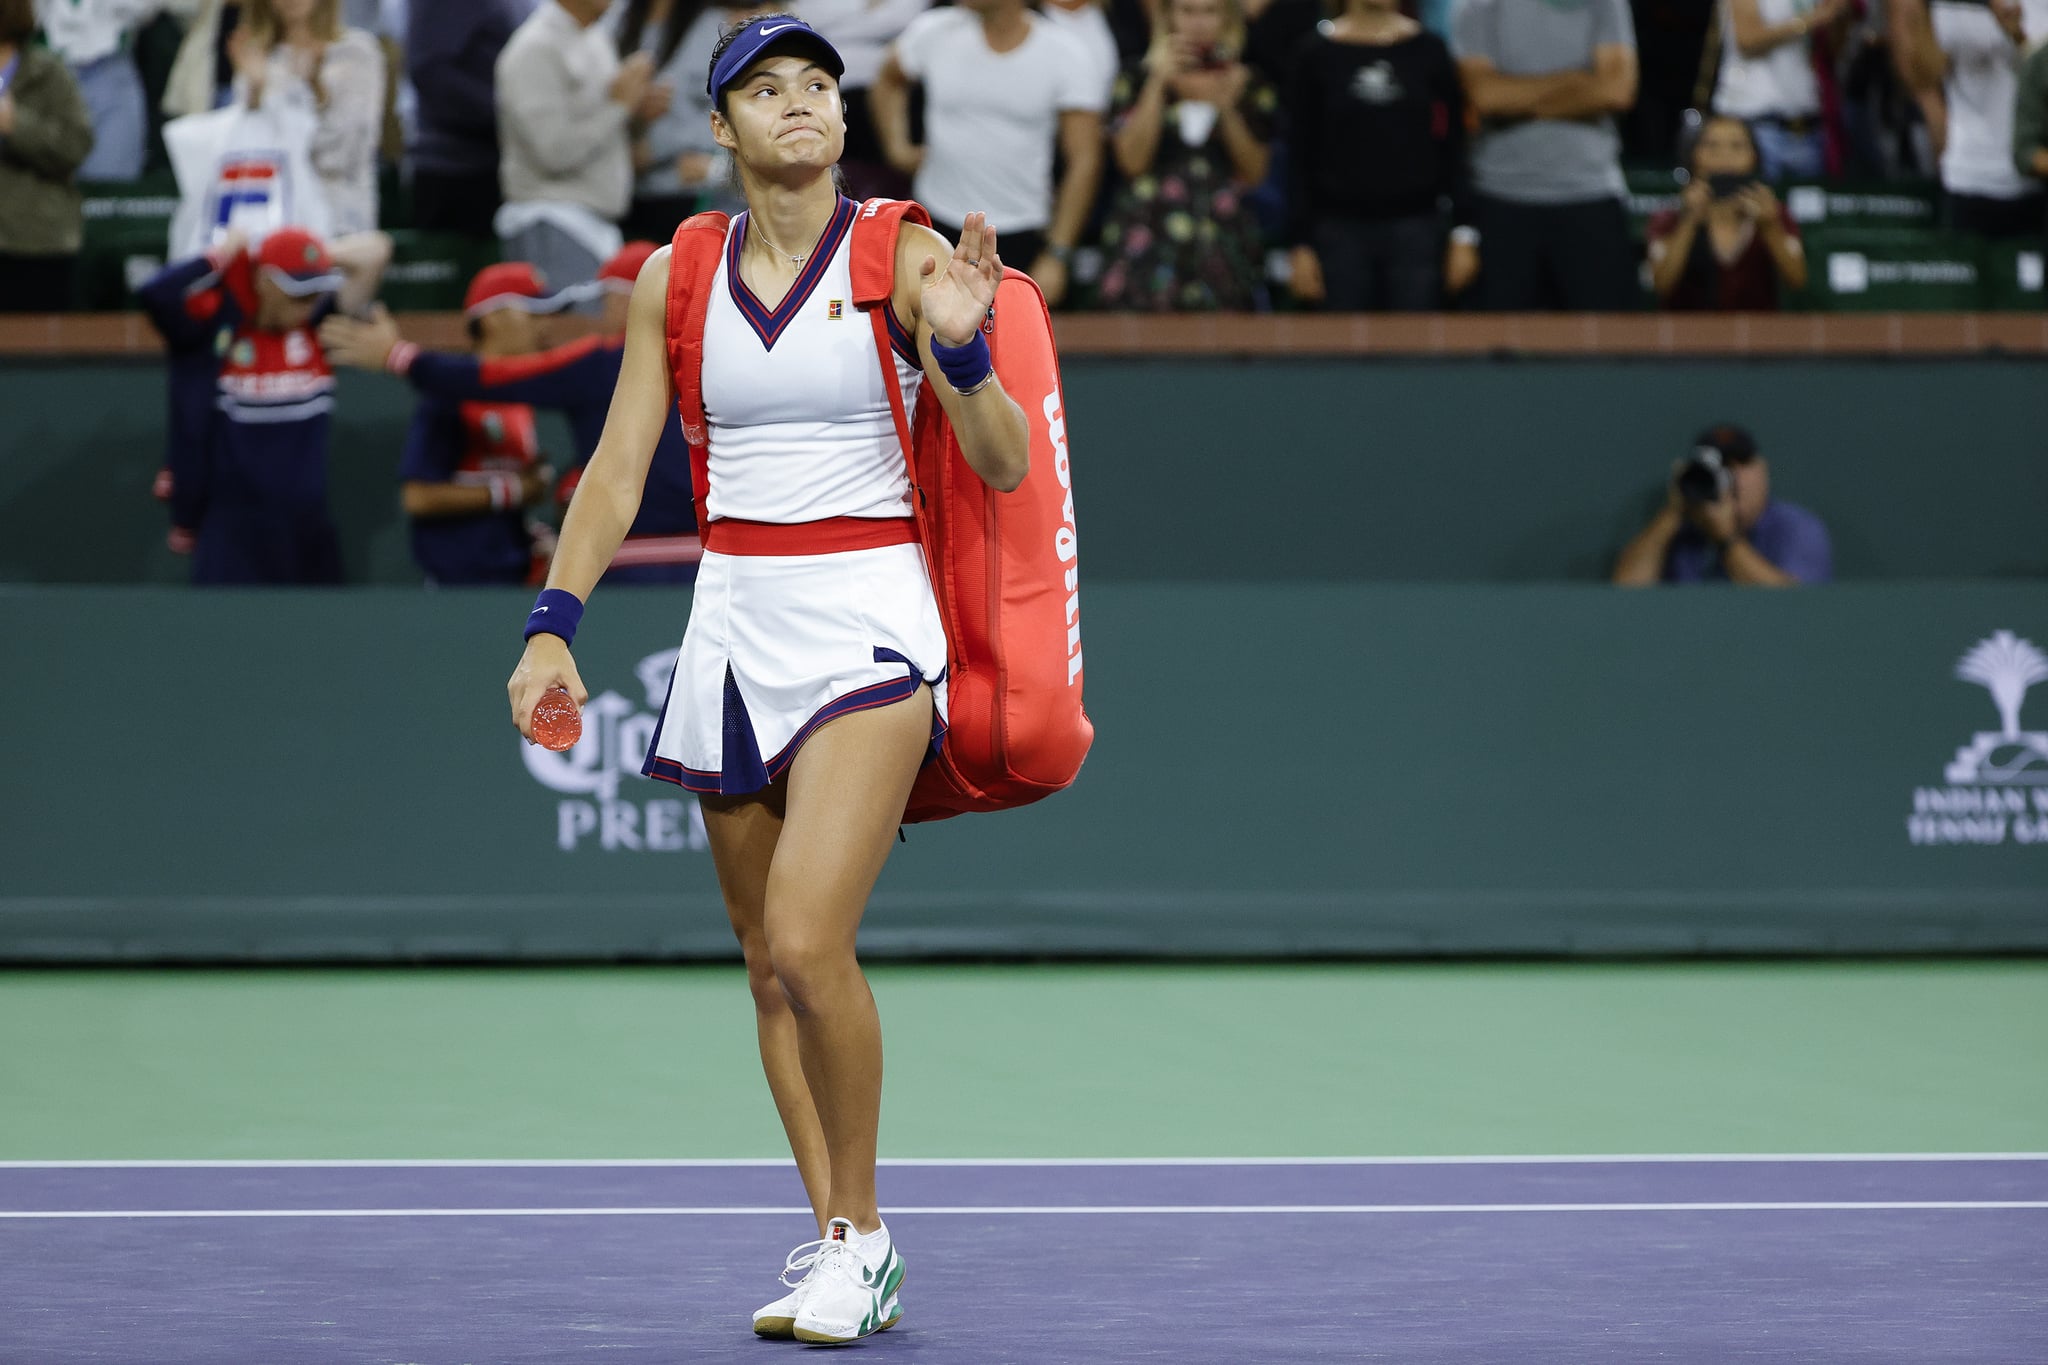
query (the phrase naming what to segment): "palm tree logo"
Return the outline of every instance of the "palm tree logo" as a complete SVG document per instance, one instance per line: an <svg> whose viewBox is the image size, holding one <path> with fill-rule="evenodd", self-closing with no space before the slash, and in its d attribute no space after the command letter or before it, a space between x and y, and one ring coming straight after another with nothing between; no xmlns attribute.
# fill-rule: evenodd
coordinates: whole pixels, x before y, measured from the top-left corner
<svg viewBox="0 0 2048 1365"><path fill-rule="evenodd" d="M1989 690L2000 717L2001 730L1977 733L1972 744L1959 750L1946 775L1949 782L2048 783L2048 733L2022 731L2020 717L2026 693L2033 684L2048 680L2048 654L2010 630L2000 630L1977 644L1958 662L1954 675L1960 680L1978 683Z"/></svg>

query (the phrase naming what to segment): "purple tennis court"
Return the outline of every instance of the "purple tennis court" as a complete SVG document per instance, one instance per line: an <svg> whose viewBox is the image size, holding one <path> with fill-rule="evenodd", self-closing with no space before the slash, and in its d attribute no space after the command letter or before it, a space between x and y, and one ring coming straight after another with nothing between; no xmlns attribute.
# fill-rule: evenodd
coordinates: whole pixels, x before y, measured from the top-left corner
<svg viewBox="0 0 2048 1365"><path fill-rule="evenodd" d="M849 1348L875 1356L970 1362L1275 1361L1798 1361L2027 1362L2048 1360L2048 1155L1952 1157L1687 1157L1185 1162L889 1163L882 1172L882 1203L909 1264L901 1326ZM752 1338L746 1314L771 1296L784 1251L814 1234L786 1163L13 1164L0 1169L0 1359L11 1365L63 1362L366 1363L758 1361L812 1348Z"/></svg>

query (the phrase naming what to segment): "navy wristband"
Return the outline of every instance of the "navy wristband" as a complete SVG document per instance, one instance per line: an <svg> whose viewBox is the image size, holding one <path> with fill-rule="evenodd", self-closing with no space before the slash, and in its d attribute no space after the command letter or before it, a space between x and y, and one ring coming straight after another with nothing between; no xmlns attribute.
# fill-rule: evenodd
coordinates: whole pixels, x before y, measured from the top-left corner
<svg viewBox="0 0 2048 1365"><path fill-rule="evenodd" d="M950 385L957 391L965 392L977 387L992 372L992 360L985 335L978 329L968 344L957 347L945 345L934 336L931 342L932 353Z"/></svg>
<svg viewBox="0 0 2048 1365"><path fill-rule="evenodd" d="M573 594L564 590L550 588L542 591L527 619L524 635L529 640L537 633L554 633L567 644L573 644L574 635L584 610L584 603Z"/></svg>

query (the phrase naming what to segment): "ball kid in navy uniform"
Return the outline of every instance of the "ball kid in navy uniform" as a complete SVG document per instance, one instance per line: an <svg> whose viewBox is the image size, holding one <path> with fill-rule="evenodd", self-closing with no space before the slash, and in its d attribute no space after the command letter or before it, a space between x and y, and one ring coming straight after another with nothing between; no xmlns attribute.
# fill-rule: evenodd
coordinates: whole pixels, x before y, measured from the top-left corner
<svg viewBox="0 0 2048 1365"><path fill-rule="evenodd" d="M386 311L376 308L368 321L336 316L322 325L322 339L336 364L384 370L407 377L422 394L445 400L502 400L561 410L567 416L576 448L576 463L558 484L557 497L566 505L601 434L619 376L626 327L625 306L640 269L656 246L630 242L601 268L597 282L604 295L600 332L532 355L512 357L429 352L405 340ZM689 451L676 420L666 425L651 461L640 506L630 532L602 580L607 583L691 583L701 554L691 488Z"/></svg>
<svg viewBox="0 0 2048 1365"><path fill-rule="evenodd" d="M168 265L137 292L171 352L172 415L169 487L176 549L183 531L192 535L193 581L205 584L321 584L341 581L338 542L327 504L327 451L335 382L316 332L318 322L338 306L364 304L374 292L390 251L389 239L378 233L356 234L329 247L303 228L273 230L253 249L240 231L232 231L208 254Z"/></svg>
<svg viewBox="0 0 2048 1365"><path fill-rule="evenodd" d="M401 464L402 502L411 523L414 556L432 584L524 584L532 573L534 544L523 510L546 499L553 471L543 462L532 408L523 402L460 400L424 393L411 424ZM548 293L539 271L525 262L509 262L486 267L476 275L465 296L465 317L478 362L532 354L542 348L537 315L563 308L569 299Z"/></svg>

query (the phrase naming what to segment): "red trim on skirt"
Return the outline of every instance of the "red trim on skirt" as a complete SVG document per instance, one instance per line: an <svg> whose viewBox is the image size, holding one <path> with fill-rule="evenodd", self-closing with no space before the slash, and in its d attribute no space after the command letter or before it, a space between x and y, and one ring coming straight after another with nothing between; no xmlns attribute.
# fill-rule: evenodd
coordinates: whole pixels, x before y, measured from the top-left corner
<svg viewBox="0 0 2048 1365"><path fill-rule="evenodd" d="M711 519L701 532L704 551L739 556L795 556L839 553L916 543L916 531L912 517L872 518L843 516L802 523L765 523L732 518Z"/></svg>

